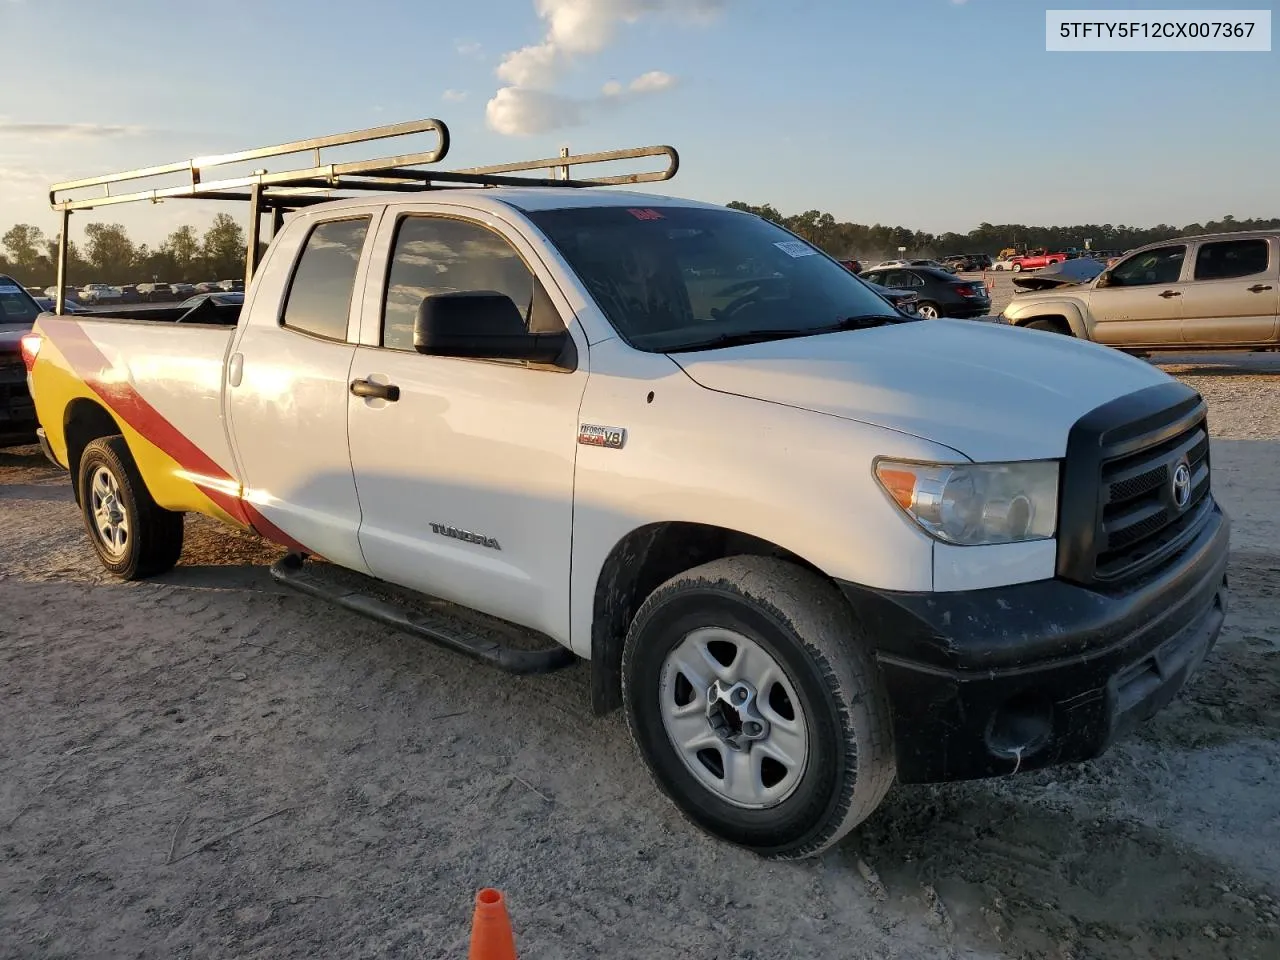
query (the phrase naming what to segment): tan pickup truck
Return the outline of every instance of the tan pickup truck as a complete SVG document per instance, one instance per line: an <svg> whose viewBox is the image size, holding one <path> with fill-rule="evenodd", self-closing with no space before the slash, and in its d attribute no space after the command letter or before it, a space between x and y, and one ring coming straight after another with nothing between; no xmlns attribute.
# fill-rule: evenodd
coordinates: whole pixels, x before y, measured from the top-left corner
<svg viewBox="0 0 1280 960"><path fill-rule="evenodd" d="M1061 333L1117 347L1144 351L1183 350L1200 347L1219 349L1255 349L1280 346L1280 230L1183 238L1152 244L1133 251L1089 283L1016 295L1002 314L1011 325Z"/></svg>

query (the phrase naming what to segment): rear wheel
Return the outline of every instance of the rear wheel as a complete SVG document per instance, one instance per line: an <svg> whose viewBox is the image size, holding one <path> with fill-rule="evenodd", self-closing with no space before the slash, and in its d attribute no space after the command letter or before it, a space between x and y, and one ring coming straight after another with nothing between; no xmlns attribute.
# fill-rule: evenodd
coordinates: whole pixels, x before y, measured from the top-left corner
<svg viewBox="0 0 1280 960"><path fill-rule="evenodd" d="M720 559L676 576L653 592L636 616L625 643L623 663L624 700L629 728L659 787L699 826L720 838L776 859L812 856L831 846L874 811L896 775L887 696L845 601L831 585L793 564L760 556Z"/></svg>
<svg viewBox="0 0 1280 960"><path fill-rule="evenodd" d="M1021 272L1023 268L1020 263L1014 263L1011 268L1013 272Z"/></svg>
<svg viewBox="0 0 1280 960"><path fill-rule="evenodd" d="M942 315L940 307L935 303L929 301L925 301L918 304L916 311L919 316L928 319L939 319Z"/></svg>
<svg viewBox="0 0 1280 960"><path fill-rule="evenodd" d="M182 514L159 507L152 498L136 467L123 437L114 436L96 439L86 447L81 457L78 476L82 515L92 544L103 566L112 573L126 580L140 579L166 572L176 564L181 554L184 528Z"/></svg>

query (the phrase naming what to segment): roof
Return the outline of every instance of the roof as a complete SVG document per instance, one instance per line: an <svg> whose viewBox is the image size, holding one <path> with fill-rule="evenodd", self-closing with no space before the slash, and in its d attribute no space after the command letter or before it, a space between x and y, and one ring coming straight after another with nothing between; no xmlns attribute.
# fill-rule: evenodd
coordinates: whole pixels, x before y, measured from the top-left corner
<svg viewBox="0 0 1280 960"><path fill-rule="evenodd" d="M335 199L306 209L313 211L330 211L347 208L366 208L372 205L404 206L428 203L453 204L479 209L495 210L505 207L527 212L557 209L614 206L686 207L708 209L728 209L716 204L683 198L630 191L600 189L569 189L557 187L493 187L489 188L463 188L415 193L371 193L361 196Z"/></svg>

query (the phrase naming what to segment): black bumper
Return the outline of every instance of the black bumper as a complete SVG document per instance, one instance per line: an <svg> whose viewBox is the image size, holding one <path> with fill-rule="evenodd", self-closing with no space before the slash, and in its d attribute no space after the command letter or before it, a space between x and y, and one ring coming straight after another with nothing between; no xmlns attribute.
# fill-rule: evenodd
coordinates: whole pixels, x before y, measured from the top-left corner
<svg viewBox="0 0 1280 960"><path fill-rule="evenodd" d="M935 782L983 778L1097 757L1117 739L1170 702L1215 643L1225 618L1229 521L1216 505L1210 519L1173 564L1114 594L1054 580L960 593L914 594L879 592L849 584L842 586L873 643L892 706L899 779L904 782Z"/></svg>

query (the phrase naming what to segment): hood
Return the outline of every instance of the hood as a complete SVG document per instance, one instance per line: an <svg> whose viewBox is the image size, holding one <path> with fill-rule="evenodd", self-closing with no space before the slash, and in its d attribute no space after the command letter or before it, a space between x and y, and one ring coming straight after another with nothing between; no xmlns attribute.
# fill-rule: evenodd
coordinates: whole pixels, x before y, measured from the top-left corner
<svg viewBox="0 0 1280 960"><path fill-rule="evenodd" d="M708 389L781 404L895 430L947 446L978 462L1058 458L1064 455L1068 430L1084 413L1119 396L1165 381L1169 378L1151 365L1115 350L1056 334L972 321L931 320L863 330L761 343L702 353L672 354L673 358L696 383Z"/></svg>
<svg viewBox="0 0 1280 960"><path fill-rule="evenodd" d="M1025 290L1039 290L1090 282L1103 272L1105 268L1104 264L1090 258L1079 258L1061 262L1038 272L1021 274L1014 277L1012 282L1015 286Z"/></svg>

